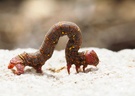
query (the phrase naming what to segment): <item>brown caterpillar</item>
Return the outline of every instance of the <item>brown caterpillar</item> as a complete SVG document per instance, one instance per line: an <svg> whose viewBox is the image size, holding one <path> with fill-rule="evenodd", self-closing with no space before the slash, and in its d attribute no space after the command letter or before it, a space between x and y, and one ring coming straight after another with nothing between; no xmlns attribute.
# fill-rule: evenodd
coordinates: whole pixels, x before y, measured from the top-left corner
<svg viewBox="0 0 135 96"><path fill-rule="evenodd" d="M76 68L76 72L78 73L78 70L82 64L83 66L83 70L85 73L85 67L86 69L87 65L92 65L97 66L98 62L99 64L99 59L96 53L92 50L93 51L78 52L79 49L81 45L82 41L82 37L80 29L77 25L71 22L63 22L65 21L57 23L53 26L52 26L45 36L45 38L41 46L37 52L33 53L25 53L25 52L11 59L9 65L8 64L8 69L12 69L15 65L16 69L14 72L15 74L19 75L24 73L24 70L25 66L29 66L33 67L36 71L38 73L42 73L42 67L45 63L52 55L55 47L58 42L59 38L62 36L67 35L69 39L68 43L67 43L65 51L67 66L67 70L70 75L70 69L72 64L75 64Z"/></svg>

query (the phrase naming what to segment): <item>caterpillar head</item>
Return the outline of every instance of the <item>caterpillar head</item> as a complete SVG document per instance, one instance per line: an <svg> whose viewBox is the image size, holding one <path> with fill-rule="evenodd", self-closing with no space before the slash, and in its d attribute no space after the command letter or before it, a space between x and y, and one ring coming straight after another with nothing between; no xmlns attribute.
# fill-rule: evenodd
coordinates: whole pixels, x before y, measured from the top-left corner
<svg viewBox="0 0 135 96"><path fill-rule="evenodd" d="M18 56L15 57L10 60L9 66L8 64L8 69L11 69L18 64L22 64L23 63L22 59Z"/></svg>
<svg viewBox="0 0 135 96"><path fill-rule="evenodd" d="M24 68L25 66L23 64L23 60L18 56L15 57L10 60L9 66L8 64L8 69L14 69L12 68L16 67L16 70L12 70L13 72L14 73L18 75L25 73L24 72Z"/></svg>

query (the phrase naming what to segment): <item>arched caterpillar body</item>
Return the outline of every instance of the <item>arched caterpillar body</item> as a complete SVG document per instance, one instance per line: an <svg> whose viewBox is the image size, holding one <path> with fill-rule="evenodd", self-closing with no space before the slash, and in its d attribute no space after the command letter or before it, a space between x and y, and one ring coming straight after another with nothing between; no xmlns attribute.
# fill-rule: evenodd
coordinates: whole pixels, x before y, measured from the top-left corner
<svg viewBox="0 0 135 96"><path fill-rule="evenodd" d="M30 66L36 69L37 73L42 73L42 67L45 63L52 55L55 47L58 42L60 37L66 35L67 35L69 39L67 44L66 47L65 51L67 66L67 70L70 75L70 69L72 64L75 64L77 73L78 73L78 67L79 69L82 64L83 66L83 71L85 71L85 69L87 66L88 65L92 65L97 66L98 62L99 64L99 59L96 53L92 50L93 51L78 52L78 51L80 48L82 41L82 37L80 29L75 23L62 21L62 22L57 23L53 26L50 29L45 36L45 38L41 46L37 52L33 53L25 53L25 52L11 59L9 64L8 67L10 69L11 69L15 66L17 70L14 71L15 74L19 75L24 73L24 70L25 66Z"/></svg>

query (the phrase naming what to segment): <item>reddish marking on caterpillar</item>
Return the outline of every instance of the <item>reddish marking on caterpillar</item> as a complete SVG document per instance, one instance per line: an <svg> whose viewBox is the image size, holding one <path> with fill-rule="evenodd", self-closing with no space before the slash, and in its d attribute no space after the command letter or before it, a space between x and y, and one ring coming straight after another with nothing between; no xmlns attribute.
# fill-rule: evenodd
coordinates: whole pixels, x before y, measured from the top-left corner
<svg viewBox="0 0 135 96"><path fill-rule="evenodd" d="M8 68L11 69L15 66L16 68L17 69L13 72L18 75L25 73L24 72L24 70L25 66L29 66L33 67L36 71L38 73L42 73L42 67L45 63L52 55L55 47L58 42L59 38L62 36L67 35L69 39L69 40L66 46L65 53L66 57L67 67L68 74L70 74L70 69L72 64L75 64L76 68L76 72L78 73L78 70L82 64L83 68L84 73L85 71L85 67L86 69L87 65L92 65L97 66L98 62L99 64L99 59L97 55L94 50L90 51L91 50L84 52L78 52L79 49L82 43L82 37L80 29L77 25L71 22L63 22L65 21L57 23L53 26L52 26L45 36L45 38L41 46L37 52L33 53L25 53L25 52L11 59Z"/></svg>

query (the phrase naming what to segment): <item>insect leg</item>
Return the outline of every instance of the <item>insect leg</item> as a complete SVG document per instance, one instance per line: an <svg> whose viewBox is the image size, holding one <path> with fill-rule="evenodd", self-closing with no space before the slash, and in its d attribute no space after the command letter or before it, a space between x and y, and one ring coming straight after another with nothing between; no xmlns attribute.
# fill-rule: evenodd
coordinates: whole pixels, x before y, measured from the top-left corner
<svg viewBox="0 0 135 96"><path fill-rule="evenodd" d="M76 69L76 72L79 73L78 69L80 68L80 65L75 65Z"/></svg>
<svg viewBox="0 0 135 96"><path fill-rule="evenodd" d="M67 69L69 75L70 73L70 69L72 64L67 64Z"/></svg>
<svg viewBox="0 0 135 96"><path fill-rule="evenodd" d="M38 73L42 73L43 72L42 69L42 65L37 65L35 68L36 72Z"/></svg>
<svg viewBox="0 0 135 96"><path fill-rule="evenodd" d="M85 72L85 68L87 67L86 63L84 66L83 64L83 72Z"/></svg>

